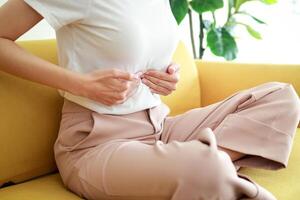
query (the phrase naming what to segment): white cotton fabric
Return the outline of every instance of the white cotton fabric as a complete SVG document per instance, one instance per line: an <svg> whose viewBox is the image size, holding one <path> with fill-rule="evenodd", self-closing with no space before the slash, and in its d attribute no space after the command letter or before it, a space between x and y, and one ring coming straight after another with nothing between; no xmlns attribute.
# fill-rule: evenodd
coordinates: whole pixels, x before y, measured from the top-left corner
<svg viewBox="0 0 300 200"><path fill-rule="evenodd" d="M66 0L23 0L29 5L43 16L46 21L53 27L56 33L59 66L82 73L86 73L97 69L116 68L133 73L150 69L165 71L170 63L174 52L179 41L178 26L170 8L169 0L74 0L70 1ZM133 95L127 99L124 103L111 106L106 105L81 96L74 95L66 91L58 89L58 93L67 99L99 113L110 114L126 114L131 113L155 106L160 104L161 100L159 95L151 92L147 85L141 82Z"/></svg>

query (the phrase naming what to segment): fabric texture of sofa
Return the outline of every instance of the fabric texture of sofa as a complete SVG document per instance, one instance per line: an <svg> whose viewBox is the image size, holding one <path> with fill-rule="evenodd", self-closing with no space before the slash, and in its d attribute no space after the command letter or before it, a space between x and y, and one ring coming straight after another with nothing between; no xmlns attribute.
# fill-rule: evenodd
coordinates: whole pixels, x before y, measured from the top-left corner
<svg viewBox="0 0 300 200"><path fill-rule="evenodd" d="M57 136L63 99L58 93L56 89L13 76L0 71L0 182L0 200L7 200L70 200L81 199L64 187L55 164L53 152L53 145ZM258 84L271 81L287 82L292 84L300 95L300 65L276 64L257 64L226 62L209 62L193 59L183 42L180 41L173 57L173 61L180 64L180 80L176 91L168 96L161 96L162 100L170 107L171 111L170 115L177 115L190 109L215 103L240 90L252 87ZM242 168L240 172L248 175L272 192L280 200L296 200L300 194L300 155L300 129L298 127L288 167L284 169L273 171L250 168ZM57 58L56 39L48 40L22 41L16 42L26 50L44 59L57 64Z"/></svg>

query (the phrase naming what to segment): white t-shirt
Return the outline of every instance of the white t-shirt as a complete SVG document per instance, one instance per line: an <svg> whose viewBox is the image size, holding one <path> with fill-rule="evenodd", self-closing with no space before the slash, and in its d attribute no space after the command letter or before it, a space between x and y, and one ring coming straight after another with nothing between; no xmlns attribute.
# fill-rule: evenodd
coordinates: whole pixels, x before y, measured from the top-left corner
<svg viewBox="0 0 300 200"><path fill-rule="evenodd" d="M82 73L86 73L97 69L116 68L133 73L150 69L166 71L179 40L178 26L170 8L169 0L59 0L23 0L29 5L43 16L56 32L59 66ZM126 114L131 113L155 106L160 104L161 100L159 95L151 92L147 85L140 81L140 83L134 94L129 97L124 103L108 106L99 102L58 89L59 94L67 99L99 113L112 114Z"/></svg>

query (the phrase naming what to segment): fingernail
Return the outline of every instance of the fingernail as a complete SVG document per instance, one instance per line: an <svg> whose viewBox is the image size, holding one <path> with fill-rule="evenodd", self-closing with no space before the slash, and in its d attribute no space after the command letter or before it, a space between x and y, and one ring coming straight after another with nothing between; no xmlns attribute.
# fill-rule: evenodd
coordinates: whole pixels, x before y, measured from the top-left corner
<svg viewBox="0 0 300 200"><path fill-rule="evenodd" d="M175 68L173 67L169 67L168 71L169 73L173 73L175 70Z"/></svg>

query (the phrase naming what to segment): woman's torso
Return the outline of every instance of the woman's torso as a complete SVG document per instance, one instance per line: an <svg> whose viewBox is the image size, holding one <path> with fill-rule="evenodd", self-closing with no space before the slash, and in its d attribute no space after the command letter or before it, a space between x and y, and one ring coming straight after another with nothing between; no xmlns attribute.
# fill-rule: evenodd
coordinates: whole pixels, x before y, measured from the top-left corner
<svg viewBox="0 0 300 200"><path fill-rule="evenodd" d="M65 26L56 31L56 35L58 43L59 59L59 65L81 73L86 73L97 69L116 68L133 73L150 69L165 71L170 63L174 52L178 43L178 26L170 8L169 0L103 0L99 1L93 0L90 4L85 18ZM98 102L60 90L58 90L62 96L74 102L100 113L119 114L127 114L155 106L161 103L160 96L152 93L146 85L141 82L135 93L122 104L107 106Z"/></svg>

